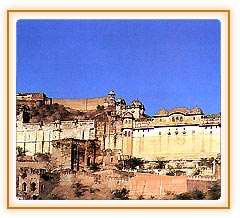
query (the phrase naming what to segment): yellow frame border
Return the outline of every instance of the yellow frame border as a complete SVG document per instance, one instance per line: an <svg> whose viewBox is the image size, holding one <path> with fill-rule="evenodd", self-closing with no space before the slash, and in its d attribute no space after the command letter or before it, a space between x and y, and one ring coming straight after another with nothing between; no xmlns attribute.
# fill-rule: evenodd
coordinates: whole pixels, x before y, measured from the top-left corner
<svg viewBox="0 0 240 218"><path fill-rule="evenodd" d="M230 209L230 10L226 10L221 10L7 10L7 82L7 139L7 209ZM17 12L46 12L50 13L69 12L82 12L80 13L89 12L116 12L114 13L123 12L133 13L142 12L149 12L153 13L158 12L171 12L175 13L182 12L223 12L227 13L228 17L228 61L228 89L227 87L228 95L228 137L228 190L227 188L228 194L228 205L223 207L199 207L195 206L191 207L170 207L172 206L166 207L167 206L161 207L135 207L137 206L131 207L132 206L126 207L120 207L122 206L116 207L117 206L111 207L90 207L92 206L86 207L53 207L55 206L45 207L42 206L38 207L26 207L28 206L21 207L16 206L14 207L10 206L9 187L10 189L9 180L10 176L9 171L9 154L10 156L9 147L9 141L10 131L9 126L10 126L9 122L10 116L9 112L10 108L9 92L10 88L10 80L9 76L10 68L10 43L9 45L10 32L9 23L10 13L15 13Z"/></svg>

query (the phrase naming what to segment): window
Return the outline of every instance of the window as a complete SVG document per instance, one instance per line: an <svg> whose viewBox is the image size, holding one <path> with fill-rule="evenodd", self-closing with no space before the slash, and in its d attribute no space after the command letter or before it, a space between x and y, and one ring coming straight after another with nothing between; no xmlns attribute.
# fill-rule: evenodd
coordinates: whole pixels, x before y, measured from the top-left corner
<svg viewBox="0 0 240 218"><path fill-rule="evenodd" d="M195 120L195 117L193 117L193 120Z"/></svg>
<svg viewBox="0 0 240 218"><path fill-rule="evenodd" d="M176 122L180 121L179 120L178 116L176 119Z"/></svg>
<svg viewBox="0 0 240 218"><path fill-rule="evenodd" d="M183 128L183 134L186 134L186 130L187 129Z"/></svg>
<svg viewBox="0 0 240 218"><path fill-rule="evenodd" d="M36 189L36 183L34 182L32 183L31 184L31 191L35 191Z"/></svg>
<svg viewBox="0 0 240 218"><path fill-rule="evenodd" d="M27 191L27 186L25 182L22 184L22 191Z"/></svg>
<svg viewBox="0 0 240 218"><path fill-rule="evenodd" d="M210 131L210 134L212 134L212 131Z"/></svg>
<svg viewBox="0 0 240 218"><path fill-rule="evenodd" d="M195 130L192 130L192 134L195 134Z"/></svg>
<svg viewBox="0 0 240 218"><path fill-rule="evenodd" d="M173 116L172 121L173 122L175 122L175 118Z"/></svg>
<svg viewBox="0 0 240 218"><path fill-rule="evenodd" d="M175 133L177 136L178 134L178 128L176 128Z"/></svg>
<svg viewBox="0 0 240 218"><path fill-rule="evenodd" d="M159 132L159 135L161 135L161 132Z"/></svg>
<svg viewBox="0 0 240 218"><path fill-rule="evenodd" d="M183 120L183 117L180 117L180 122L184 121Z"/></svg>
<svg viewBox="0 0 240 218"><path fill-rule="evenodd" d="M130 133L131 134L129 130L128 135L128 137L130 137Z"/></svg>
<svg viewBox="0 0 240 218"><path fill-rule="evenodd" d="M127 131L125 131L124 134L125 138L127 135Z"/></svg>

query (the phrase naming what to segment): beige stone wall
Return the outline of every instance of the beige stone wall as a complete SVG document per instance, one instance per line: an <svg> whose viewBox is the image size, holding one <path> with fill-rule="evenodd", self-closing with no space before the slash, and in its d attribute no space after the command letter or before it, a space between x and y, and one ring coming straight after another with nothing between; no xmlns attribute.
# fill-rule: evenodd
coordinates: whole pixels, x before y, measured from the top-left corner
<svg viewBox="0 0 240 218"><path fill-rule="evenodd" d="M107 99L109 97L101 97L97 98L93 98L77 99L52 99L52 103L56 103L64 105L65 107L69 107L73 109L80 110L94 110L96 109L98 105L104 105L104 103Z"/></svg>
<svg viewBox="0 0 240 218"><path fill-rule="evenodd" d="M26 152L27 155L32 155L36 153L52 153L52 141L55 140L67 138L86 139L92 139L95 137L94 122L92 121L79 121L77 124L73 121L62 121L61 123L57 123L53 122L42 126L36 123L25 123L17 122L16 146L22 147Z"/></svg>
<svg viewBox="0 0 240 218"><path fill-rule="evenodd" d="M150 159L164 158L168 160L175 159L198 159L208 157L216 157L219 152L220 154L220 127L216 126L206 128L198 126L171 126L167 127L163 127L150 129L144 129L134 130L133 135L133 143L132 145L133 149L132 156Z"/></svg>

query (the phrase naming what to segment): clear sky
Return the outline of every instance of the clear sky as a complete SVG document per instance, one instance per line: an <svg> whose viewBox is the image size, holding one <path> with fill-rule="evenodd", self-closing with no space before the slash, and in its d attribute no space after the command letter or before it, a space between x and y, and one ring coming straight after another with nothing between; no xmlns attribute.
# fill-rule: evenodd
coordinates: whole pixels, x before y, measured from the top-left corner
<svg viewBox="0 0 240 218"><path fill-rule="evenodd" d="M115 90L116 98L120 97L125 99L128 105L137 97L146 107L146 114L154 115L162 108L169 110L175 107L186 107L190 109L197 105L206 113L217 113L221 112L220 103L221 99L220 62L220 35L221 25L219 20L169 20L164 20L18 20L17 25L17 92L45 92L47 96L54 98L84 98L106 96L110 90Z"/></svg>

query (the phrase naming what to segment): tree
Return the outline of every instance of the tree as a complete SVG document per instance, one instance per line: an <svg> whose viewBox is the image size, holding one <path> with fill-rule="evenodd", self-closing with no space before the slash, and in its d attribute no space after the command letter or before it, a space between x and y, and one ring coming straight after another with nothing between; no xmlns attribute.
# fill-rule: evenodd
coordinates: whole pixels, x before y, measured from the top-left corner
<svg viewBox="0 0 240 218"><path fill-rule="evenodd" d="M173 199L180 200L201 200L205 199L205 195L203 191L199 190L192 190L194 191L186 192L183 193L176 195L177 196Z"/></svg>
<svg viewBox="0 0 240 218"><path fill-rule="evenodd" d="M205 197L205 195L203 191L197 190L195 190L191 192L192 199L197 200L203 200Z"/></svg>
<svg viewBox="0 0 240 218"><path fill-rule="evenodd" d="M19 146L17 146L16 149L16 156L19 157L25 156L25 152L23 148Z"/></svg>
<svg viewBox="0 0 240 218"><path fill-rule="evenodd" d="M132 157L125 161L125 164L124 164L127 169L136 169L137 167L141 168L143 164L143 160L140 158Z"/></svg>
<svg viewBox="0 0 240 218"><path fill-rule="evenodd" d="M38 158L42 161L48 161L46 162L50 161L50 153L42 153L38 152L37 154L36 152L36 157Z"/></svg>
<svg viewBox="0 0 240 218"><path fill-rule="evenodd" d="M115 163L115 167L119 170L122 170L124 166L123 163L118 163L116 165Z"/></svg>
<svg viewBox="0 0 240 218"><path fill-rule="evenodd" d="M166 164L165 161L163 161L160 157L158 160L157 158L156 164L154 168L157 169L164 169Z"/></svg>
<svg viewBox="0 0 240 218"><path fill-rule="evenodd" d="M221 195L221 187L218 183L214 183L209 189L207 194L208 196L207 198L210 200L216 200L220 199Z"/></svg>
<svg viewBox="0 0 240 218"><path fill-rule="evenodd" d="M90 170L94 171L95 172L100 170L99 164L97 163L94 163L90 164Z"/></svg>
<svg viewBox="0 0 240 218"><path fill-rule="evenodd" d="M99 105L97 106L97 110L102 111L100 110L104 110L104 106L102 105L103 106Z"/></svg>
<svg viewBox="0 0 240 218"><path fill-rule="evenodd" d="M186 193L182 193L178 195L177 194L175 199L178 200L192 200L192 197L190 193L188 192L184 192Z"/></svg>
<svg viewBox="0 0 240 218"><path fill-rule="evenodd" d="M129 200L128 193L129 195L130 190L128 190L125 188L124 188L120 190L118 189L113 192L113 196L112 199L115 200L113 199L118 200Z"/></svg>
<svg viewBox="0 0 240 218"><path fill-rule="evenodd" d="M73 185L74 190L75 188L74 194L75 192L75 197L78 197L79 198L84 195L84 193L88 190L88 186L86 186L78 182L77 183Z"/></svg>

